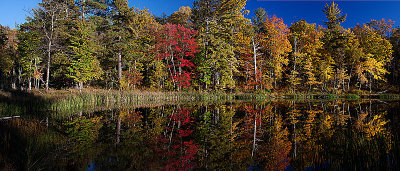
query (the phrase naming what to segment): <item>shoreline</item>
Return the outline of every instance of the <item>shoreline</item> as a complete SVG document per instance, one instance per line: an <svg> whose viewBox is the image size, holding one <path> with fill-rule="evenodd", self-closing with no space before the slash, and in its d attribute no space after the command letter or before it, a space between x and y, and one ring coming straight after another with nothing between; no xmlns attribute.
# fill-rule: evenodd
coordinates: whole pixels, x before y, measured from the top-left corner
<svg viewBox="0 0 400 171"><path fill-rule="evenodd" d="M325 101L338 100L356 101L375 100L385 101L400 100L400 94L368 94L364 95L350 94L300 94L268 93L264 94L258 93L235 93L209 92L167 92L145 91L123 91L113 90L89 89L81 92L72 90L54 90L47 92L32 91L28 92L18 91L0 91L0 116L21 115L25 114L29 115L46 116L42 113L50 114L54 117L68 117L73 116L84 111L93 111L121 108L155 106L174 104L184 104L236 102L256 102L281 101L279 100L288 101L317 101L321 100Z"/></svg>
<svg viewBox="0 0 400 171"><path fill-rule="evenodd" d="M337 94L323 93L288 93L274 92L270 93L252 92L235 92L231 93L227 92L203 91L190 91L186 92L170 91L167 92L159 91L137 90L127 91L96 89L88 89L81 91L73 89L68 90L60 90L40 91L36 90L26 91L6 91L0 90L0 100L3 101L13 102L37 100L41 101L54 102L69 100L77 100L80 98L89 98L85 100L99 100L98 98L104 98L100 101L103 103L129 103L135 101L149 101L172 102L185 102L202 101L206 102L224 100L276 100L283 99L287 100L294 99L292 100L300 99L317 100L321 99L325 100L329 99L333 100L340 99L347 100L370 99L393 100L400 100L400 94L390 93L371 93L373 94L366 93L362 94L348 93Z"/></svg>

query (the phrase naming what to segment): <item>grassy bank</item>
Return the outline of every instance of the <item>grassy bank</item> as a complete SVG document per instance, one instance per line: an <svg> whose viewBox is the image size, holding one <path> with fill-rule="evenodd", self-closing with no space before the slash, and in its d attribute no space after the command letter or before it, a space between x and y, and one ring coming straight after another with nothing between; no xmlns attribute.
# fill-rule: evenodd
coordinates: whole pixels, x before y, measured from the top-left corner
<svg viewBox="0 0 400 171"><path fill-rule="evenodd" d="M50 99L51 104L50 109L54 111L66 110L73 109L78 109L93 108L99 106L107 107L134 106L142 106L154 104L173 102L211 102L220 101L243 100L263 100L266 98L265 95L253 94L238 94L220 93L198 92L158 92L136 91L113 91L98 90L94 91L88 91L80 93L67 93L55 95L51 95L46 98Z"/></svg>
<svg viewBox="0 0 400 171"><path fill-rule="evenodd" d="M61 90L45 92L36 91L26 92L0 92L0 113L3 115L15 115L21 113L36 113L39 115L44 112L63 113L75 113L78 111L84 111L98 109L109 109L123 107L141 107L168 104L204 102L208 103L215 102L239 100L265 100L266 96L262 94L238 93L200 92L161 92L139 91L124 91L91 89L80 92L76 90Z"/></svg>
<svg viewBox="0 0 400 171"><path fill-rule="evenodd" d="M11 116L23 113L35 114L40 116L44 113L55 113L58 115L74 115L74 113L95 110L104 110L122 107L146 107L172 104L195 103L208 103L239 100L266 100L277 99L300 100L332 100L341 99L348 100L369 99L392 100L400 100L400 95L396 94L309 94L285 94L273 93L269 94L255 93L235 93L213 92L168 92L134 91L125 91L93 89L87 89L81 92L77 90L58 90L46 92L35 91L27 92L14 91L6 92L0 92L0 116Z"/></svg>

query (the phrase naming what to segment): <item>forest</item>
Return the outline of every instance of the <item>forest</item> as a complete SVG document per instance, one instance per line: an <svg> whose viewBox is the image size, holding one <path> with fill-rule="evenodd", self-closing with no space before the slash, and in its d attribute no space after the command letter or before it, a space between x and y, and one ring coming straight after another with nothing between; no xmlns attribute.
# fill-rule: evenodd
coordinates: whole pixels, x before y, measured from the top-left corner
<svg viewBox="0 0 400 171"><path fill-rule="evenodd" d="M337 94L353 92L398 92L399 88L398 83L400 75L399 58L400 28L394 28L394 21L385 19L375 20L349 28L344 28L341 24L346 21L346 15L335 2L328 3L321 9L326 16L323 27L303 20L286 25L282 19L260 8L255 11L245 10L246 0L196 0L191 7L182 7L177 11L168 16L154 16L146 9L139 9L129 4L127 0L43 0L36 8L31 10L25 22L14 29L0 25L0 86L1 90L80 89L90 87L98 89L167 91L267 92L301 93L333 93ZM250 13L255 13L251 20Z"/></svg>

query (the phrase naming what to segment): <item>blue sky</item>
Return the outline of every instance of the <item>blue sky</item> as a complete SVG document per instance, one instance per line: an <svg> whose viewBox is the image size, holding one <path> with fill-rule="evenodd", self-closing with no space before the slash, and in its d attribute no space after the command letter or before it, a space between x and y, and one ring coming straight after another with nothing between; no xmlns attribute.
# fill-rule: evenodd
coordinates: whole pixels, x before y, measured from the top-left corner
<svg viewBox="0 0 400 171"><path fill-rule="evenodd" d="M36 7L39 2L41 2L41 0L0 0L0 24L4 26L10 26L11 28L15 28L15 23L19 24L23 23L29 10Z"/></svg>
<svg viewBox="0 0 400 171"><path fill-rule="evenodd" d="M259 7L262 7L266 9L269 15L275 14L279 17L283 18L285 23L289 25L295 21L302 19L306 20L310 23L316 23L322 25L325 18L322 11L324 4L330 1L318 1L314 0L308 1L298 1L256 0L249 0L246 5L246 9L252 12ZM380 18L390 19L397 21L396 26L400 26L400 1L354 1L342 0L337 2L344 13L348 13L347 21L342 25L347 28L355 26L358 23L362 24L368 22L372 19L382 19ZM20 24L24 22L28 10L36 7L41 0L0 0L0 24L14 28L16 24ZM148 8L154 15L161 16L164 12L168 15L177 10L182 6L188 6L192 7L193 0L129 0L130 5L133 5L140 8ZM254 15L250 14L247 18L250 18Z"/></svg>

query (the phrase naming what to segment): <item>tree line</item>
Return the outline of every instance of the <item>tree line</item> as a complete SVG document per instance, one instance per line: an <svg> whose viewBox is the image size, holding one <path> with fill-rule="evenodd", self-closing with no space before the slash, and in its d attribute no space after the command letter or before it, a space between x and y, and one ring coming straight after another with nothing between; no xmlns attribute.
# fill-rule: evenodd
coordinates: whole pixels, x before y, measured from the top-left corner
<svg viewBox="0 0 400 171"><path fill-rule="evenodd" d="M373 91L397 90L399 78L399 52L400 28L394 28L394 21L382 19L349 28L340 25L347 19L336 3L326 4L323 10L326 16L324 27L309 23L304 20L296 21L289 26L279 17L267 14L266 10L262 8L256 10L252 19L245 18L251 12L245 9L246 0L196 0L191 7L182 7L177 11L168 16L156 17L147 10L130 7L127 0L42 0L38 7L31 10L26 22L13 29L4 26L0 26L0 43L1 89L62 89L74 87L81 89L88 86L109 89L121 89L125 90L142 89L178 91L201 90L232 91L252 91L319 92L342 93L350 90Z"/></svg>

